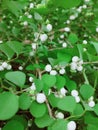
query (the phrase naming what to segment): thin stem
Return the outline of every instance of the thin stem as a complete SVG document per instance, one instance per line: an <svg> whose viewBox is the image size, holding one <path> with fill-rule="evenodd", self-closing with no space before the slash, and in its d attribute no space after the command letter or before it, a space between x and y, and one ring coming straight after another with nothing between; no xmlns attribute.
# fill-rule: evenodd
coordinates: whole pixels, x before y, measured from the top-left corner
<svg viewBox="0 0 98 130"><path fill-rule="evenodd" d="M89 81L85 72L85 70L83 70L83 74L85 81L86 84L89 84Z"/></svg>

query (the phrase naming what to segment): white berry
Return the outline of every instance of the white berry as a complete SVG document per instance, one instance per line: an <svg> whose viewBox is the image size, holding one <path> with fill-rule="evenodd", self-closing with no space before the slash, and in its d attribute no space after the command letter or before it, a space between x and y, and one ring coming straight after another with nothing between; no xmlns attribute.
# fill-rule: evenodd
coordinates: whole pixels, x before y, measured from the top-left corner
<svg viewBox="0 0 98 130"><path fill-rule="evenodd" d="M8 65L7 62L3 62L2 65L3 68L7 68Z"/></svg>
<svg viewBox="0 0 98 130"><path fill-rule="evenodd" d="M98 32L98 26L96 29L96 32Z"/></svg>
<svg viewBox="0 0 98 130"><path fill-rule="evenodd" d="M52 25L51 24L47 24L47 26L46 27L48 32L52 31Z"/></svg>
<svg viewBox="0 0 98 130"><path fill-rule="evenodd" d="M76 130L76 125L75 121L70 121L67 125L67 130Z"/></svg>
<svg viewBox="0 0 98 130"><path fill-rule="evenodd" d="M71 15L69 18L70 20L74 20L76 18L75 15Z"/></svg>
<svg viewBox="0 0 98 130"><path fill-rule="evenodd" d="M66 32L70 32L70 28L69 27L65 27L64 30Z"/></svg>
<svg viewBox="0 0 98 130"><path fill-rule="evenodd" d="M74 56L73 58L72 56L72 61L75 62L79 61L79 57L78 56Z"/></svg>
<svg viewBox="0 0 98 130"><path fill-rule="evenodd" d="M25 20L23 23L24 26L27 26L28 24L27 20L26 22Z"/></svg>
<svg viewBox="0 0 98 130"><path fill-rule="evenodd" d="M1 41L0 39L0 43L3 43L2 39Z"/></svg>
<svg viewBox="0 0 98 130"><path fill-rule="evenodd" d="M95 102L93 101L91 101L88 103L89 107L94 107L95 106Z"/></svg>
<svg viewBox="0 0 98 130"><path fill-rule="evenodd" d="M46 101L46 97L44 93L38 93L36 97L36 101L39 103L44 103Z"/></svg>
<svg viewBox="0 0 98 130"><path fill-rule="evenodd" d="M74 97L78 96L78 91L76 90L72 90L71 93L72 96Z"/></svg>
<svg viewBox="0 0 98 130"><path fill-rule="evenodd" d="M37 47L36 43L32 43L32 49L34 49L34 51Z"/></svg>
<svg viewBox="0 0 98 130"><path fill-rule="evenodd" d="M77 69L78 71L82 71L83 70L83 66L78 66Z"/></svg>
<svg viewBox="0 0 98 130"><path fill-rule="evenodd" d="M68 91L64 88L61 88L60 90L60 94L63 96L65 96L67 92Z"/></svg>
<svg viewBox="0 0 98 130"><path fill-rule="evenodd" d="M50 75L57 75L57 71L55 70L51 70L50 73Z"/></svg>
<svg viewBox="0 0 98 130"><path fill-rule="evenodd" d="M87 41L85 40L83 40L83 44L87 44Z"/></svg>
<svg viewBox="0 0 98 130"><path fill-rule="evenodd" d="M52 70L52 66L49 64L48 63L45 67L45 69L48 73L49 72Z"/></svg>
<svg viewBox="0 0 98 130"><path fill-rule="evenodd" d="M0 71L3 71L4 69L1 65L0 67Z"/></svg>
<svg viewBox="0 0 98 130"><path fill-rule="evenodd" d="M65 69L63 68L59 70L60 75L61 74L65 74Z"/></svg>
<svg viewBox="0 0 98 130"><path fill-rule="evenodd" d="M66 48L67 47L67 43L64 42L62 45L63 48Z"/></svg>
<svg viewBox="0 0 98 130"><path fill-rule="evenodd" d="M33 77L29 77L29 81L32 82L33 82L34 78L33 80Z"/></svg>
<svg viewBox="0 0 98 130"><path fill-rule="evenodd" d="M40 40L43 42L45 42L48 38L47 34L41 34L40 36Z"/></svg>
<svg viewBox="0 0 98 130"><path fill-rule="evenodd" d="M8 65L6 69L9 70L11 70L12 66L10 65Z"/></svg>
<svg viewBox="0 0 98 130"><path fill-rule="evenodd" d="M34 8L34 4L32 3L31 2L29 8Z"/></svg>
<svg viewBox="0 0 98 130"><path fill-rule="evenodd" d="M35 91L36 89L36 87L34 83L32 83L32 85L30 87L31 90Z"/></svg>
<svg viewBox="0 0 98 130"><path fill-rule="evenodd" d="M56 118L60 119L64 119L64 114L62 112L58 112L56 115Z"/></svg>
<svg viewBox="0 0 98 130"><path fill-rule="evenodd" d="M80 101L80 97L78 96L76 96L75 99L78 104Z"/></svg>
<svg viewBox="0 0 98 130"><path fill-rule="evenodd" d="M23 70L23 67L21 66L18 67L19 70Z"/></svg>
<svg viewBox="0 0 98 130"><path fill-rule="evenodd" d="M77 68L77 63L73 62L71 64L71 70L76 70Z"/></svg>

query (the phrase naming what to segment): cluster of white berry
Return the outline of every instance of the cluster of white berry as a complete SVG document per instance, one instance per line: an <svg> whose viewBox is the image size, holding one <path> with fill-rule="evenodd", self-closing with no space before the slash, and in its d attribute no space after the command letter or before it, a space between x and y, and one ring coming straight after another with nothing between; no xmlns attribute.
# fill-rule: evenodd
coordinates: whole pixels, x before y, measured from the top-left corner
<svg viewBox="0 0 98 130"><path fill-rule="evenodd" d="M69 122L68 122L67 126L67 130L76 130L76 122L75 121L71 121Z"/></svg>
<svg viewBox="0 0 98 130"><path fill-rule="evenodd" d="M55 117L58 119L64 119L64 114L61 112L56 111L55 113Z"/></svg>
<svg viewBox="0 0 98 130"><path fill-rule="evenodd" d="M71 94L75 99L78 104L80 102L80 98L78 94L78 91L77 90L73 90L72 89Z"/></svg>
<svg viewBox="0 0 98 130"><path fill-rule="evenodd" d="M46 95L43 93L38 93L36 96L36 101L41 104L45 102L46 100Z"/></svg>
<svg viewBox="0 0 98 130"><path fill-rule="evenodd" d="M50 73L50 75L57 75L57 73L61 74L62 75L66 73L65 68L65 67L60 66L62 67L58 66L60 67L56 66L55 67L55 68L54 70L50 64L47 64L45 67L45 71ZM59 68L59 72L58 73L55 69L57 68Z"/></svg>
<svg viewBox="0 0 98 130"><path fill-rule="evenodd" d="M88 99L88 104L90 108L91 106L91 108L95 106L94 97L92 96Z"/></svg>
<svg viewBox="0 0 98 130"><path fill-rule="evenodd" d="M6 62L0 62L0 71L2 71L6 69L6 70L10 70L12 67L11 65Z"/></svg>
<svg viewBox="0 0 98 130"><path fill-rule="evenodd" d="M72 71L82 71L83 69L83 65L82 67L83 63L83 59L82 61L78 56L74 56L73 58L72 56L72 63L70 65Z"/></svg>
<svg viewBox="0 0 98 130"><path fill-rule="evenodd" d="M62 98L65 96L66 96L66 95L68 91L63 87L63 89L62 87L59 91L55 92L55 97Z"/></svg>

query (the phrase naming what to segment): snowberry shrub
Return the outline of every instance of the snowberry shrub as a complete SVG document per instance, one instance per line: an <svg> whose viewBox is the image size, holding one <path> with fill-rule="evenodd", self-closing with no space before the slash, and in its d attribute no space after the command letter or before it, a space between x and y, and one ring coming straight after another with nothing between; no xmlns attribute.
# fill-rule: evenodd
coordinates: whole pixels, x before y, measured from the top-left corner
<svg viewBox="0 0 98 130"><path fill-rule="evenodd" d="M38 130L42 129L45 130L93 130L98 130L98 62L98 0L2 0L0 3L0 130L27 130L31 129Z"/></svg>

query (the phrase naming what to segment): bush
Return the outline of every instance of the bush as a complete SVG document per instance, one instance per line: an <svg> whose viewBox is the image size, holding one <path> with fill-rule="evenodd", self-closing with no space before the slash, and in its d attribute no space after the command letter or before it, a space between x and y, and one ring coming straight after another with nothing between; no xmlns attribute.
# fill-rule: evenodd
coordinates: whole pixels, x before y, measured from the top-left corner
<svg viewBox="0 0 98 130"><path fill-rule="evenodd" d="M97 87L98 87L98 0L74 0L76 1L68 0L2 0L0 4L1 5L0 12L1 16L0 21L0 81L1 85L0 90L0 126L2 130L37 130L41 129L54 130L93 130L91 129L97 130L98 124L98 99L97 95L98 91Z"/></svg>

